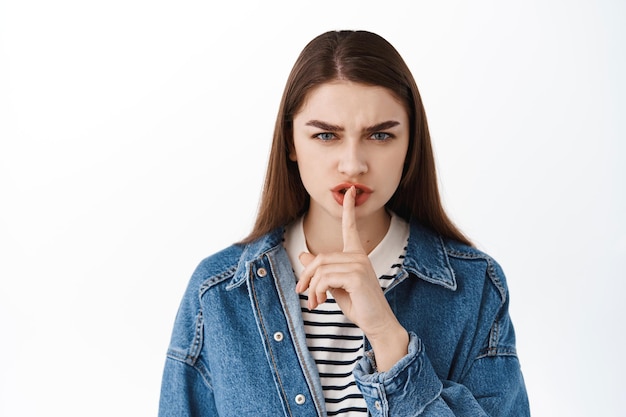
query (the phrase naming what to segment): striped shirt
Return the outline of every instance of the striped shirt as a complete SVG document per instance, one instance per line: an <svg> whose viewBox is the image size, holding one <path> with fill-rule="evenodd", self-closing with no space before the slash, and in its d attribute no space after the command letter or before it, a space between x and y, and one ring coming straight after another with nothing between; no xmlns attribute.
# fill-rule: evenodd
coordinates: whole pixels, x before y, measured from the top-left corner
<svg viewBox="0 0 626 417"><path fill-rule="evenodd" d="M329 292L327 301L313 310L307 309L308 291L299 295L308 349L316 362L323 390L328 416L350 417L367 415L366 403L356 384L352 372L356 364L363 356L363 332L347 319ZM384 238L368 256L383 290L390 285L402 265L409 233L409 224L393 213L389 229ZM300 252L308 252L303 229L302 218L286 228L284 245L288 253L295 274L298 279L304 268L298 259Z"/></svg>

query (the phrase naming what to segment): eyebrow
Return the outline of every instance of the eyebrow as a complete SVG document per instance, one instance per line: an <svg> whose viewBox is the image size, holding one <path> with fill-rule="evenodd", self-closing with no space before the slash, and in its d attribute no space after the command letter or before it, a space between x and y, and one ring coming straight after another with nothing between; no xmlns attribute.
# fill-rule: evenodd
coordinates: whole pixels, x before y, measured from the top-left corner
<svg viewBox="0 0 626 417"><path fill-rule="evenodd" d="M334 132L341 132L345 130L342 126L335 125L325 122L318 120L311 120L306 123L306 126L310 126L318 128L325 131ZM388 129L400 125L400 122L393 120L390 120L383 122L364 128L363 131L364 132L370 133Z"/></svg>

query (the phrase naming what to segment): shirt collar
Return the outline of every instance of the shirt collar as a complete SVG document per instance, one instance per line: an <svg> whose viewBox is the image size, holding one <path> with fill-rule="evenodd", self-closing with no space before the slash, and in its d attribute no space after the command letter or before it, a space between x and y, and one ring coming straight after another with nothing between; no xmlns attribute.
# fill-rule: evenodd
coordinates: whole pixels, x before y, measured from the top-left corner
<svg viewBox="0 0 626 417"><path fill-rule="evenodd" d="M391 217L389 227L384 237L368 255L376 276L380 277L388 273L392 265L399 262L399 256L403 254L409 235L409 224L394 213L390 213ZM310 252L307 245L303 225L303 217L301 217L286 227L284 245L286 249L296 277L299 278L304 268L298 258L299 254L303 252Z"/></svg>
<svg viewBox="0 0 626 417"><path fill-rule="evenodd" d="M440 235L413 220L410 223L410 231L404 263L404 269L421 279L434 284L440 285L451 290L456 290L457 286L454 272L450 264L444 242ZM251 264L269 252L282 249L282 243L284 231L284 227L279 227L266 235L246 245L240 259L236 274L233 278L233 286L245 280L249 273Z"/></svg>

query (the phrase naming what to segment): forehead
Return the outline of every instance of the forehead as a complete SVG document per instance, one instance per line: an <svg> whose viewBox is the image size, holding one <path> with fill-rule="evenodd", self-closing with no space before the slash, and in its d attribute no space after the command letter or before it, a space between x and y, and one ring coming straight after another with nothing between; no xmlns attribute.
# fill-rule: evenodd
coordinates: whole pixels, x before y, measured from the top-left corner
<svg viewBox="0 0 626 417"><path fill-rule="evenodd" d="M404 122L409 118L404 104L389 90L383 87L363 84L346 81L334 81L322 84L309 91L301 107L294 117L294 121L313 118L329 121L341 122L345 120L356 121L361 121L365 123L373 123L393 119Z"/></svg>

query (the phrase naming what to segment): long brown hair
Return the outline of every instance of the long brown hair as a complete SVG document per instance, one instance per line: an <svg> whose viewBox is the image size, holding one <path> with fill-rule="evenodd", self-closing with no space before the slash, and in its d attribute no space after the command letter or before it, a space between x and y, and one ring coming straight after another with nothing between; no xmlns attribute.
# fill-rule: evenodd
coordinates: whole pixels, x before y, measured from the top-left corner
<svg viewBox="0 0 626 417"><path fill-rule="evenodd" d="M287 158L293 143L293 118L301 107L309 91L319 85L335 80L343 80L384 87L391 91L404 104L410 119L410 140L401 181L386 207L408 221L412 218L446 237L471 244L446 215L440 200L435 165L425 113L416 83L407 65L393 46L379 35L365 31L331 31L320 35L307 44L300 54L288 78L278 112L265 182L258 213L253 230L241 243L249 242L280 226L285 225L305 213L308 208L309 197L302 183L296 163Z"/></svg>

